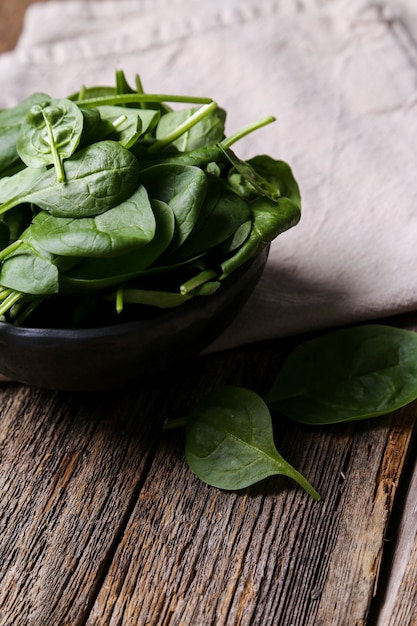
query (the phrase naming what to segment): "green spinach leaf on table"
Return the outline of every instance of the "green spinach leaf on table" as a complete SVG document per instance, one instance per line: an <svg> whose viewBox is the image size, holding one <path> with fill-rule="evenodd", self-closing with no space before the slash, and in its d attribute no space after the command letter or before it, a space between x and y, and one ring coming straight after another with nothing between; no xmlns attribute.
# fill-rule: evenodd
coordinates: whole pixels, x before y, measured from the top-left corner
<svg viewBox="0 0 417 626"><path fill-rule="evenodd" d="M191 410L186 420L186 459L193 472L208 484L222 489L231 490L241 489L271 476L279 474L284 475L296 481L314 498L318 500L320 496L302 475L283 459L276 449L273 436L271 417L267 406L258 395L247 389L232 387L224 387L216 390L207 396Z"/></svg>
<svg viewBox="0 0 417 626"><path fill-rule="evenodd" d="M387 414L404 406L417 398L417 333L376 323L366 325L337 330L303 343L289 355L277 375L273 385L264 398L270 408L286 415L294 420L308 424L326 424L370 418Z"/></svg>

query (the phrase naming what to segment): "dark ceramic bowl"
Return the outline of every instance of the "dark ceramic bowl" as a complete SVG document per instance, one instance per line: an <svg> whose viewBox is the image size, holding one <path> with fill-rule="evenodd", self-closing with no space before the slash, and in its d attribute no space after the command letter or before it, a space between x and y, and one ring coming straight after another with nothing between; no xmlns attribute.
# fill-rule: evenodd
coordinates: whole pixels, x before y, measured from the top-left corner
<svg viewBox="0 0 417 626"><path fill-rule="evenodd" d="M179 307L150 318L94 328L72 330L33 328L21 328L5 323L0 323L0 374L12 380L35 387L58 390L95 391L139 385L143 379L151 377L196 356L207 347L224 331L240 310L257 284L266 263L269 249L265 248L261 254L247 263L225 280L219 290L211 296L197 298Z"/></svg>

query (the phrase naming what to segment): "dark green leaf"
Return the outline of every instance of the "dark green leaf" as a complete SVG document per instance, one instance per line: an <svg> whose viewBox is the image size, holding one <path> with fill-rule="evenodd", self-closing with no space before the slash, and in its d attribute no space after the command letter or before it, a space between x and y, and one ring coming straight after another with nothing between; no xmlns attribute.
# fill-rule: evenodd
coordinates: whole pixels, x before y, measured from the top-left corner
<svg viewBox="0 0 417 626"><path fill-rule="evenodd" d="M48 171L46 167L37 169L25 167L22 170L10 176L6 176L0 179L0 203L11 203L15 206L20 203L20 199L21 197L23 202L24 195L36 188L38 179L42 180L42 175ZM52 179L55 184L56 180L54 175L48 174Z"/></svg>
<svg viewBox="0 0 417 626"><path fill-rule="evenodd" d="M189 258L224 242L234 235L243 224L251 220L251 211L246 201L226 187L221 180L215 177L207 176L208 186L205 201L196 224L190 236L176 251L169 261L177 261Z"/></svg>
<svg viewBox="0 0 417 626"><path fill-rule="evenodd" d="M62 285L66 291L81 292L106 288L120 284L141 275L162 253L170 243L173 235L175 223L173 214L169 206L162 202L152 199L151 203L156 220L156 230L154 239L139 249L114 258L87 259L80 263L67 274L61 277Z"/></svg>
<svg viewBox="0 0 417 626"><path fill-rule="evenodd" d="M154 166L142 171L140 175L140 180L147 190L150 197L160 200L169 205L175 215L176 226L172 244L172 248L178 247L190 234L196 223L203 205L207 187L207 180L203 171L197 167L173 164L163 164Z"/></svg>
<svg viewBox="0 0 417 626"><path fill-rule="evenodd" d="M319 499L319 495L301 474L285 461L277 451L274 443L271 419L268 408L260 397L253 392L242 388L225 387L215 390L204 399L188 414L186 428L186 459L191 469L200 479L213 486L223 489L241 489L275 474L281 474L296 480L314 499Z"/></svg>
<svg viewBox="0 0 417 626"><path fill-rule="evenodd" d="M19 103L17 106L6 109L0 110L0 133L1 139L0 162L0 176L10 174L23 165L17 151L16 144L20 131L20 129L26 115L33 105L44 101L50 97L43 93L36 93Z"/></svg>
<svg viewBox="0 0 417 626"><path fill-rule="evenodd" d="M157 122L159 115L158 111L136 109L114 106L101 106L94 110L98 110L102 118L114 124L119 120L115 128L114 126L111 138L119 142L120 144L129 149L135 144L139 137L149 131Z"/></svg>
<svg viewBox="0 0 417 626"><path fill-rule="evenodd" d="M28 243L24 242L14 253L6 257L0 268L0 285L7 287L16 291L34 295L53 294L59 291L58 270L56 266L53 262L50 255L43 253Z"/></svg>
<svg viewBox="0 0 417 626"><path fill-rule="evenodd" d="M274 239L281 233L297 224L300 218L300 208L290 200L286 198L282 198L276 202L264 197L259 197L251 203L252 215L252 224L250 233L240 248L238 248L234 255L223 262L221 266L223 271L222 278L225 278L251 258L258 254Z"/></svg>
<svg viewBox="0 0 417 626"><path fill-rule="evenodd" d="M285 362L265 399L269 406L295 420L310 424L323 424L364 419L386 414L398 409L417 398L417 334L390 326L370 324L331 332L325 335L303 343L292 352Z"/></svg>
<svg viewBox="0 0 417 626"><path fill-rule="evenodd" d="M139 185L138 175L139 169L136 159L131 153L116 142L107 140L95 143L77 152L65 161L66 183L58 183L52 169L45 171L37 177L32 188L26 190L19 195L0 206L0 214L23 202L31 202L59 217L87 217L100 214L126 200Z"/></svg>
<svg viewBox="0 0 417 626"><path fill-rule="evenodd" d="M155 217L148 197L144 187L140 186L129 198L120 204L94 217L76 218L61 218L42 211L33 219L31 227L32 235L42 248L53 254L75 257L112 257L126 253L133 249L137 250L152 240L155 233Z"/></svg>

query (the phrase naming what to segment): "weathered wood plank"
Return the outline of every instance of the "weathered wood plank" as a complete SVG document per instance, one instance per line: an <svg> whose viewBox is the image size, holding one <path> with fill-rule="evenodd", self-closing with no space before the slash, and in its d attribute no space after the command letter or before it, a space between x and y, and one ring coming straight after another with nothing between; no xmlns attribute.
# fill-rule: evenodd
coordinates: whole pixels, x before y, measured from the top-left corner
<svg viewBox="0 0 417 626"><path fill-rule="evenodd" d="M138 405L133 395L109 395L102 398L49 393L11 385L0 392L2 410L0 456L0 624L37 625L75 623L85 612L89 597L96 585L101 571L111 556L113 542L117 540L120 526L128 514L132 499L138 490L158 433L149 420L144 422L143 411L147 412L144 400Z"/></svg>
<svg viewBox="0 0 417 626"><path fill-rule="evenodd" d="M281 349L271 343L269 348L257 346L199 360L168 381L162 380L137 392L99 396L56 394L7 384L3 387L0 454L1 531L0 540L0 623L20 625L33 624L202 624L263 624L288 623L327 624L329 615L340 624L355 614L359 625L366 614L378 571L386 523L414 415L414 407L373 424L365 423L317 430L281 420L276 427L279 450L315 484L324 497L318 505L286 479L277 477L241 494L223 493L199 483L184 465L182 432L161 434L162 420L180 415L190 403L218 384L242 384L257 389L268 384ZM359 511L353 524L352 511Z"/></svg>
<svg viewBox="0 0 417 626"><path fill-rule="evenodd" d="M402 478L407 483L401 485L401 500L398 504L402 510L394 509L394 525L390 528L388 538L389 542L387 558L383 561L383 566L389 567L388 572L382 571L382 581L381 588L376 598L377 604L377 609L374 622L376 626L392 626L417 624L417 471L415 467L415 463L417 448L417 437L415 432L413 444L409 451L410 463ZM391 541L394 545L391 549Z"/></svg>
<svg viewBox="0 0 417 626"><path fill-rule="evenodd" d="M416 411L415 406L377 422L319 429L301 427L283 420L277 429L281 453L304 472L323 494L323 502L316 504L286 480L275 478L242 494L222 493L202 485L190 475L179 452L173 451L165 439L161 445L87 622L88 626L103 624L235 624L299 624L324 625L365 624L378 574L386 527Z"/></svg>

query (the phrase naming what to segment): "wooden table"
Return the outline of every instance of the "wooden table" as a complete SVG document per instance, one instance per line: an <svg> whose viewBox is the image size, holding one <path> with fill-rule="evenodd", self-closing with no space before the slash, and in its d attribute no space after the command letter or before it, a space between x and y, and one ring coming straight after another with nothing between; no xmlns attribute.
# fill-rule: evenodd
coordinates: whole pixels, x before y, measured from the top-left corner
<svg viewBox="0 0 417 626"><path fill-rule="evenodd" d="M33 389L14 383L1 384L0 451L0 626L204 625L355 626L409 626L417 623L416 565L417 561L416 500L417 487L415 426L417 403L386 417L372 421L325 428L308 428L281 419L275 422L278 447L283 456L305 474L324 497L318 504L287 479L277 477L239 493L224 493L198 482L184 463L182 431L163 431L164 420L180 415L209 390L221 384L237 384L262 392L267 388L292 340L276 340L198 359L142 388L102 394L80 394ZM2 0L0 7L1 52L14 48L24 9L30 1ZM417 330L415 316L394 321Z"/></svg>

